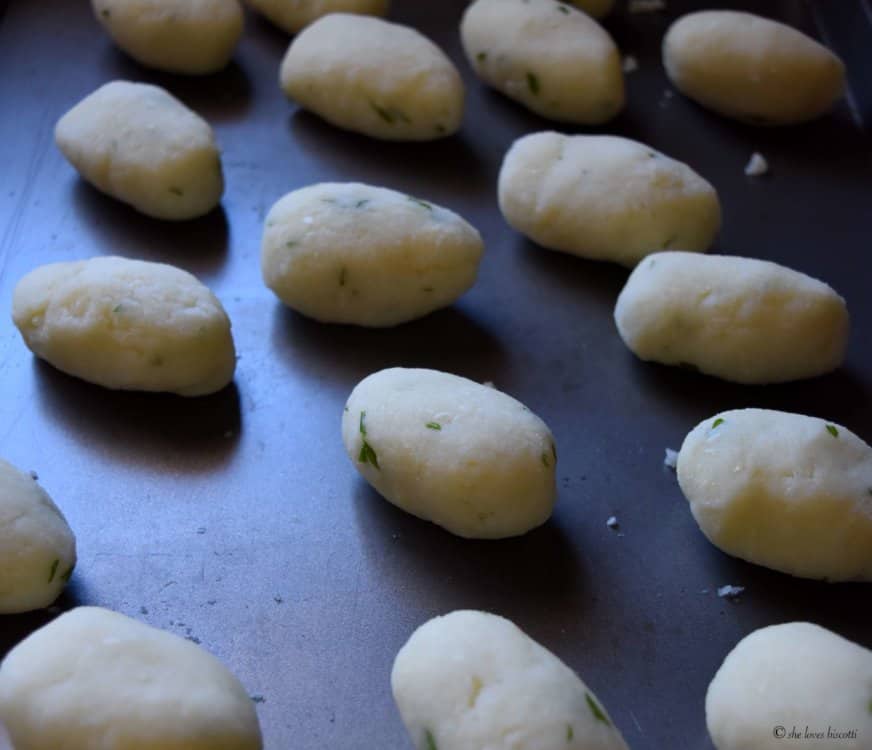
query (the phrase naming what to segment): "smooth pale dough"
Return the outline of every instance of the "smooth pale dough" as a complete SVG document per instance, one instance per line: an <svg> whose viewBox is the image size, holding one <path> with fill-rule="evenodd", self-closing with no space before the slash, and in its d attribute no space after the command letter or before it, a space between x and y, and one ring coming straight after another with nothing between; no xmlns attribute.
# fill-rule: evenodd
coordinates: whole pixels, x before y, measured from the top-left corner
<svg viewBox="0 0 872 750"><path fill-rule="evenodd" d="M81 607L64 614L35 632L12 650L0 665L0 718L6 725L16 750L226 750L260 750L262 745L260 729L253 703L238 680L213 656L187 639L153 628L120 614L96 607Z"/></svg>
<svg viewBox="0 0 872 750"><path fill-rule="evenodd" d="M211 127L201 118L164 90L153 85L116 81L104 85L75 106L60 119L54 132L58 147L83 178L98 189L148 215L159 219L178 220L195 218L210 212L220 201L224 187L221 161Z"/></svg>
<svg viewBox="0 0 872 750"><path fill-rule="evenodd" d="M550 517L556 497L556 450L553 436L545 423L521 403L500 391L457 376L433 370L393 368L372 374L358 384L349 397L342 419L342 437L348 456L365 479L391 503L420 518L428 520L457 535L469 538L501 538L520 535L544 523Z"/></svg>
<svg viewBox="0 0 872 750"><path fill-rule="evenodd" d="M0 614L20 613L49 606L59 595L71 576L76 563L76 545L74 535L63 515L48 495L33 478L0 458Z"/></svg>
<svg viewBox="0 0 872 750"><path fill-rule="evenodd" d="M595 20L572 6L555 0L476 0L465 11L461 24L461 39L468 62L485 83L546 118L570 123L601 124L613 118L624 106L624 82L619 51L611 37Z"/></svg>
<svg viewBox="0 0 872 750"><path fill-rule="evenodd" d="M844 358L851 324L845 302L830 286L807 275L767 261L729 256L707 256L691 253L667 252L651 255L633 271L618 299L614 315L621 338L640 359L674 365L690 365L705 373L736 382L754 384L783 382L820 375L839 367Z"/></svg>
<svg viewBox="0 0 872 750"><path fill-rule="evenodd" d="M405 725L417 750L619 750L627 750L626 743L596 696L568 666L505 618L479 611L458 611L432 619L417 629L398 653L391 674L392 692Z"/></svg>
<svg viewBox="0 0 872 750"><path fill-rule="evenodd" d="M711 245L720 226L720 205L715 189L686 165L668 157L643 144L616 136L563 135L555 132L539 132L516 140L504 159L499 176L498 193L500 208L509 225L542 246L596 260L610 260L631 267L650 253L669 248L703 252Z"/></svg>
<svg viewBox="0 0 872 750"><path fill-rule="evenodd" d="M115 389L171 392L190 397L216 392L231 382L235 368L235 352L228 318L217 298L191 274L169 265L110 257L101 257L83 261L56 263L39 267L20 280L13 293L13 319L30 351L64 372L105 387Z"/></svg>
<svg viewBox="0 0 872 750"><path fill-rule="evenodd" d="M287 306L320 321L375 326L390 326L417 318L452 303L474 284L484 245L478 232L458 215L446 209L396 191L355 183L324 183L294 191L278 201L267 216L260 263L265 282Z"/></svg>
<svg viewBox="0 0 872 750"><path fill-rule="evenodd" d="M732 11L702 11L683 16L673 23L663 40L663 60L668 76L680 91L700 104L723 115L758 125L788 125L813 119L827 112L843 93L845 85L845 71L842 61L823 45L790 26L749 13Z"/></svg>
<svg viewBox="0 0 872 750"><path fill-rule="evenodd" d="M782 750L786 747L799 747L817 750L868 750L872 736L872 652L819 626L802 621L761 628L744 638L728 655L709 686L706 698L706 721L714 746L719 750ZM824 733L823 739L805 738L806 726L810 733ZM789 736L795 728L799 738Z"/></svg>
<svg viewBox="0 0 872 750"><path fill-rule="evenodd" d="M324 15L338 12L377 16L386 16L391 0L244 0L248 5L263 15L274 24L290 34L295 34Z"/></svg>
<svg viewBox="0 0 872 750"><path fill-rule="evenodd" d="M872 448L843 426L812 417L763 409L745 409L720 413L699 424L686 437L678 455L677 477L692 513L706 537L722 551L747 561L800 577L833 581L872 580Z"/></svg>
<svg viewBox="0 0 872 750"><path fill-rule="evenodd" d="M222 70L228 64L243 30L243 12L238 0L90 0L95 16L116 44L129 55L143 65L165 71L184 74L207 74Z"/></svg>
<svg viewBox="0 0 872 750"><path fill-rule="evenodd" d="M333 125L379 139L403 141L427 141L451 135L459 130L463 114L464 90L461 78L453 63L437 46L414 29L367 16L336 13L324 17L309 26L293 40L281 65L280 84L286 95Z"/></svg>
<svg viewBox="0 0 872 750"><path fill-rule="evenodd" d="M613 8L615 4L615 0L568 0L568 3L577 7L594 18L598 19L607 15Z"/></svg>

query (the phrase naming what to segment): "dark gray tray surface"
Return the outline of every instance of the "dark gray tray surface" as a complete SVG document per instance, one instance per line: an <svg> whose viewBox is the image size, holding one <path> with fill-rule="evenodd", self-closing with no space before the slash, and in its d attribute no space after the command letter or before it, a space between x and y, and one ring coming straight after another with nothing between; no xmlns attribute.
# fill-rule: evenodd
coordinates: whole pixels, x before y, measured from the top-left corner
<svg viewBox="0 0 872 750"><path fill-rule="evenodd" d="M761 406L825 416L872 440L872 303L869 292L870 143L846 104L820 122L792 129L760 130L718 119L669 91L659 63L659 40L672 17L703 4L670 0L668 13L630 17L622 12L607 22L622 48L640 58L640 70L628 77L629 108L604 131L640 139L690 164L717 186L723 200L725 225L715 250L775 260L828 281L848 299L855 326L847 366L824 379L777 387L747 388L637 361L616 336L611 311L627 271L541 250L509 230L496 209L495 180L502 157L513 138L553 126L478 85L462 58L456 27L464 3L396 0L392 18L423 30L456 60L468 85L468 115L460 136L427 145L383 144L334 129L284 100L275 79L288 39L252 15L234 64L219 76L190 80L148 72L118 53L98 29L84 1L11 2L0 24L0 309L8 316L14 282L37 264L110 253L175 263L199 275L222 299L233 321L240 360L234 387L198 400L108 392L68 377L31 358L8 319L0 327L0 456L36 472L77 531L81 561L60 608L86 603L106 606L198 640L232 667L256 697L268 749L409 747L391 698L388 679L393 657L413 628L435 614L474 607L507 615L577 670L605 702L633 749L709 748L702 708L706 687L724 656L740 638L760 625L809 619L871 647L869 586L821 584L769 572L722 555L698 531L663 456L700 420L728 407ZM491 543L462 541L390 507L359 479L342 448L338 427L344 399L360 377L391 365L429 366L492 382L540 413L558 436L560 502L550 523L521 539ZM453 308L393 330L377 331L319 325L283 309L259 279L259 244L264 213L281 194L314 181L354 179L397 188L456 209L481 229L488 246L478 285ZM173 226L143 218L81 183L53 145L53 123L68 107L113 77L163 84L215 124L229 184L222 209L201 220ZM717 4L766 12L819 35L809 4L783 1ZM0 655L53 614L42 613L0 619ZM746 179L742 168L756 149L771 161L771 176ZM745 596L731 604L713 593L723 583L747 586ZM870 69L867 56L847 60L853 74ZM620 520L620 535L604 524L611 514ZM860 4L839 3L863 18Z"/></svg>

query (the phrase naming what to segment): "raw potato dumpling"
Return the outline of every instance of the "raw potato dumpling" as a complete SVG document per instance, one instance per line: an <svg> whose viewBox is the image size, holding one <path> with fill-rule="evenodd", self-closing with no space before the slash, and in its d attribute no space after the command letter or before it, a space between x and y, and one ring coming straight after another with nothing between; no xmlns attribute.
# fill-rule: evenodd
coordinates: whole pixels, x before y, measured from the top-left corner
<svg viewBox="0 0 872 750"><path fill-rule="evenodd" d="M219 204L224 188L221 160L211 127L201 118L164 90L153 85L116 81L104 85L67 112L57 123L55 136L58 147L83 178L103 192L152 217L171 220L191 219L206 214Z"/></svg>
<svg viewBox="0 0 872 750"><path fill-rule="evenodd" d="M290 34L295 34L311 23L328 14L338 12L377 16L385 16L390 4L389 0L246 0L247 4L262 14L274 24Z"/></svg>
<svg viewBox="0 0 872 750"><path fill-rule="evenodd" d="M751 384L777 383L817 376L839 367L845 356L851 322L844 300L828 285L809 276L768 261L728 256L707 256L677 251L651 255L633 271L618 299L614 315L621 338L633 352L643 360L673 365L689 365L707 374L735 382Z"/></svg>
<svg viewBox="0 0 872 750"><path fill-rule="evenodd" d="M624 85L619 51L609 34L592 18L568 4L551 0L476 0L465 11L461 24L461 36L464 50L470 64L485 83L544 117L560 121L593 125L603 123L614 117L624 106Z"/></svg>
<svg viewBox="0 0 872 750"><path fill-rule="evenodd" d="M391 676L393 694L405 725L417 750L627 750L626 744L599 700L570 668L505 618L479 611L457 611L431 620L417 629L398 653Z"/></svg>
<svg viewBox="0 0 872 750"><path fill-rule="evenodd" d="M615 0L568 0L569 4L574 5L592 17L598 19L602 18L608 14L613 8L615 4Z"/></svg>
<svg viewBox="0 0 872 750"><path fill-rule="evenodd" d="M837 581L872 581L872 448L843 426L811 417L759 408L723 412L700 423L685 439L678 456L677 469L678 482L703 533L716 546L730 555L799 577Z"/></svg>
<svg viewBox="0 0 872 750"><path fill-rule="evenodd" d="M6 725L16 750L208 750L260 750L262 745L260 729L253 703L240 683L216 658L187 639L153 628L120 614L96 607L80 607L58 617L16 646L0 664L0 719Z"/></svg>
<svg viewBox="0 0 872 750"><path fill-rule="evenodd" d="M129 55L143 65L165 71L184 74L207 74L222 70L228 64L243 30L243 12L238 0L91 0L95 16L116 44Z"/></svg>
<svg viewBox="0 0 872 750"><path fill-rule="evenodd" d="M337 13L325 16L308 27L293 40L281 65L280 81L283 91L301 106L336 126L384 140L425 141L444 137L459 131L463 113L464 88L459 73L448 57L431 41L413 29L372 17Z"/></svg>
<svg viewBox="0 0 872 750"><path fill-rule="evenodd" d="M872 652L828 630L809 623L795 622L759 629L744 638L726 658L709 686L706 698L707 726L716 750L782 750L786 747L812 748L816 750L866 750L872 737ZM806 738L806 726L809 733L824 735L820 738Z"/></svg>
<svg viewBox="0 0 872 750"><path fill-rule="evenodd" d="M172 392L187 396L205 395L220 390L231 381L235 368L235 352L228 318L217 298L191 274L169 265L110 257L101 257L83 261L56 263L39 267L20 280L13 293L13 319L30 351L68 374L113 389Z"/></svg>
<svg viewBox="0 0 872 750"><path fill-rule="evenodd" d="M541 525L550 517L556 497L556 450L553 436L544 422L521 403L500 391L457 376L432 370L392 368L369 375L354 388L345 407L342 424L343 441L350 459L365 479L391 503L420 518L428 520L459 536L470 538L501 538L520 535Z"/></svg>
<svg viewBox="0 0 872 750"><path fill-rule="evenodd" d="M509 225L542 246L596 260L609 260L631 267L650 253L669 248L703 252L711 245L720 226L720 204L714 188L686 165L668 157L643 144L616 136L568 136L553 132L541 132L522 137L513 143L502 164L498 186L500 208Z"/></svg>
<svg viewBox="0 0 872 750"><path fill-rule="evenodd" d="M446 209L399 192L357 183L324 183L294 191L278 201L267 216L261 258L264 281L289 307L320 321L375 326L390 326L417 318L452 303L474 284L484 245L478 232L458 215Z"/></svg>
<svg viewBox="0 0 872 750"><path fill-rule="evenodd" d="M21 613L50 606L59 595L71 576L76 563L76 548L75 537L63 515L48 495L33 478L0 459L0 614Z"/></svg>
<svg viewBox="0 0 872 750"><path fill-rule="evenodd" d="M811 120L827 112L843 93L845 85L845 71L842 61L824 46L790 26L749 13L732 11L701 11L682 16L670 28L663 40L663 60L668 76L679 90L700 104L723 115L757 125L787 125Z"/></svg>

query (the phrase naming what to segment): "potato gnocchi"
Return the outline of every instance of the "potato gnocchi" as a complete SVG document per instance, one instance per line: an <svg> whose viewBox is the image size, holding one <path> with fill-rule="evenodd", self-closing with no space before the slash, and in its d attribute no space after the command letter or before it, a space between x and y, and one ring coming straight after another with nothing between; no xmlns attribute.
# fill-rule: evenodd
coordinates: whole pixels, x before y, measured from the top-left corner
<svg viewBox="0 0 872 750"><path fill-rule="evenodd" d="M845 302L830 286L809 276L767 261L729 256L706 256L690 253L668 252L652 254L632 272L616 303L615 319L621 337L631 350L643 360L693 367L705 373L736 382L750 384L776 383L817 376L839 367L844 359L851 325Z"/></svg>
<svg viewBox="0 0 872 750"><path fill-rule="evenodd" d="M454 375L432 370L392 368L369 375L354 388L347 402L342 419L342 437L348 455L357 470L389 502L418 517L434 523L459 536L470 538L501 538L520 535L544 523L550 517L556 496L555 474L557 453L553 436L544 422L521 403L497 390Z"/></svg>
<svg viewBox="0 0 872 750"><path fill-rule="evenodd" d="M663 62L669 78L681 92L701 105L722 115L757 125L788 125L811 120L827 112L842 95L845 87L845 72L843 62L823 45L790 26L749 13L732 11L700 11L683 16L673 23L663 40Z"/></svg>
<svg viewBox="0 0 872 750"><path fill-rule="evenodd" d="M750 562L799 577L837 581L872 581L872 448L843 426L813 417L761 409L726 411L703 421L687 435L679 453L677 467L678 482L703 533L720 550Z"/></svg>
<svg viewBox="0 0 872 750"><path fill-rule="evenodd" d="M459 73L448 57L433 43L414 29L367 16L335 13L324 17L309 26L294 39L281 63L280 84L286 95L333 125L379 139L403 141L428 141L450 136L459 130L463 114L464 88Z"/></svg>
<svg viewBox="0 0 872 750"><path fill-rule="evenodd" d="M55 130L55 138L59 149L85 180L101 191L152 217L169 220L192 219L206 214L219 204L224 188L222 165L211 126L163 89L153 85L116 81L103 86L80 102L60 119Z"/></svg>
<svg viewBox="0 0 872 750"><path fill-rule="evenodd" d="M393 694L406 729L418 750L516 750L627 750L627 745L600 701L570 668L508 620L485 612L459 610L420 625L396 656L391 677Z"/></svg>
<svg viewBox="0 0 872 750"><path fill-rule="evenodd" d="M399 192L358 183L324 183L294 191L278 201L267 216L262 248L261 265L265 282L287 306L319 321L374 326L390 326L417 318L452 303L474 284L484 245L478 232L457 214L426 201Z"/></svg>
<svg viewBox="0 0 872 750"><path fill-rule="evenodd" d="M631 267L650 253L669 248L703 252L712 244L720 225L720 204L714 188L686 165L672 159L643 144L615 136L568 136L553 132L541 132L522 137L513 144L503 161L498 184L499 206L508 224L541 246L595 260L609 260Z"/></svg>
<svg viewBox="0 0 872 750"><path fill-rule="evenodd" d="M351 13L364 15L385 16L390 5L389 0L244 0L248 5L260 13L277 26L290 34L295 34L318 19L330 13Z"/></svg>
<svg viewBox="0 0 872 750"><path fill-rule="evenodd" d="M461 24L461 37L466 57L478 76L487 84L541 116L558 121L594 125L604 123L617 115L624 105L624 83L619 51L609 34L592 18L568 4L554 0L476 0L465 11Z"/></svg>
<svg viewBox="0 0 872 750"><path fill-rule="evenodd" d="M229 319L217 298L192 275L173 266L113 257L101 257L83 261L55 263L39 267L20 280L13 293L13 319L30 351L66 373L111 389L173 392L185 396L205 395L222 389L232 380L236 360Z"/></svg>

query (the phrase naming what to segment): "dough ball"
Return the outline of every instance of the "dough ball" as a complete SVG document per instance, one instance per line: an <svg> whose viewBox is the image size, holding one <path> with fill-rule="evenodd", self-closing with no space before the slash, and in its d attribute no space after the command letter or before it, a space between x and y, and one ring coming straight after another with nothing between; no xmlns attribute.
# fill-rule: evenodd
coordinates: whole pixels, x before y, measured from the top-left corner
<svg viewBox="0 0 872 750"><path fill-rule="evenodd" d="M117 81L104 85L67 112L57 123L55 137L58 147L83 178L101 191L152 217L170 220L192 219L206 214L219 204L224 188L221 161L212 130L206 122L163 89L152 85Z"/></svg>
<svg viewBox="0 0 872 750"><path fill-rule="evenodd" d="M845 302L829 285L801 273L767 261L729 256L708 256L678 251L652 254L632 272L616 303L615 318L621 338L640 359L674 365L690 365L705 373L736 382L752 384L783 382L816 376L838 368L844 359L851 324Z"/></svg>
<svg viewBox="0 0 872 750"><path fill-rule="evenodd" d="M235 367L235 352L228 318L217 298L192 275L173 266L113 257L101 257L83 261L56 263L42 266L27 274L15 288L13 298L13 319L30 351L66 373L111 389L173 392L185 396L203 395L220 390L232 380Z"/></svg>
<svg viewBox="0 0 872 750"><path fill-rule="evenodd" d="M143 65L165 71L184 74L205 74L217 72L228 64L243 30L243 12L238 0L90 0L97 19L118 47Z"/></svg>
<svg viewBox="0 0 872 750"><path fill-rule="evenodd" d="M741 641L726 658L709 686L706 698L706 719L709 732L716 750L782 750L786 747L810 748L814 750L861 750L868 747L872 731L872 652L816 625L803 622L793 622L763 628L755 631Z"/></svg>
<svg viewBox="0 0 872 750"><path fill-rule="evenodd" d="M758 409L727 411L705 420L687 435L678 455L677 478L696 521L707 538L724 552L752 563L800 577L833 581L872 580L872 448L843 426L810 416Z"/></svg>
<svg viewBox="0 0 872 750"><path fill-rule="evenodd" d="M483 611L458 611L432 619L417 629L398 653L391 676L393 694L405 725L417 750L518 750L627 750L627 745L599 700L570 668L506 619Z"/></svg>
<svg viewBox="0 0 872 750"><path fill-rule="evenodd" d="M568 136L553 132L541 132L522 137L513 144L502 163L498 186L500 211L511 226L541 246L595 260L609 260L631 267L650 253L669 248L703 252L711 245L720 226L720 205L715 189L686 165L668 157L643 144L617 136Z"/></svg>
<svg viewBox="0 0 872 750"><path fill-rule="evenodd" d="M433 43L414 29L367 16L337 13L325 16L308 27L294 39L281 65L280 81L283 91L301 106L336 126L380 139L402 141L428 141L451 135L460 129L463 111L464 88L459 73L447 56Z"/></svg>
<svg viewBox="0 0 872 750"><path fill-rule="evenodd" d="M544 523L550 517L556 496L555 471L557 457L553 436L545 423L522 404L500 391L457 376L432 370L393 368L372 374L358 384L349 397L342 419L343 443L352 462L365 479L390 502L421 519L428 520L457 535L469 538L500 538L520 535Z"/></svg>
<svg viewBox="0 0 872 750"><path fill-rule="evenodd" d="M296 34L309 24L330 13L348 13L377 16L385 16L390 4L389 0L246 0L248 5L263 15L278 27L290 34Z"/></svg>
<svg viewBox="0 0 872 750"><path fill-rule="evenodd" d="M824 46L790 26L749 13L732 11L701 11L682 16L670 28L663 40L663 60L668 76L680 91L703 106L723 115L757 125L788 125L813 119L827 112L845 90L845 71L842 61Z"/></svg>
<svg viewBox="0 0 872 750"><path fill-rule="evenodd" d="M414 319L451 304L474 284L484 245L478 232L457 214L423 200L391 190L355 183L324 183L294 191L278 201L267 216L261 258L264 281L289 307L320 321L375 326L390 326Z"/></svg>
<svg viewBox="0 0 872 750"><path fill-rule="evenodd" d="M564 122L595 125L611 120L624 106L624 84L619 52L610 35L591 17L567 4L556 0L476 0L466 9L461 24L461 38L466 56L476 73L485 83L543 117Z"/></svg>
<svg viewBox="0 0 872 750"><path fill-rule="evenodd" d="M74 535L63 515L48 495L33 478L0 459L0 614L14 614L47 607L57 598L71 576L76 563L76 545Z"/></svg>
<svg viewBox="0 0 872 750"><path fill-rule="evenodd" d="M138 622L120 614L95 607L80 607L60 616L24 640L7 655L0 667L0 718L6 725L16 750L233 750L260 750L262 746L260 730L253 703L238 680L212 655L188 640Z"/></svg>

